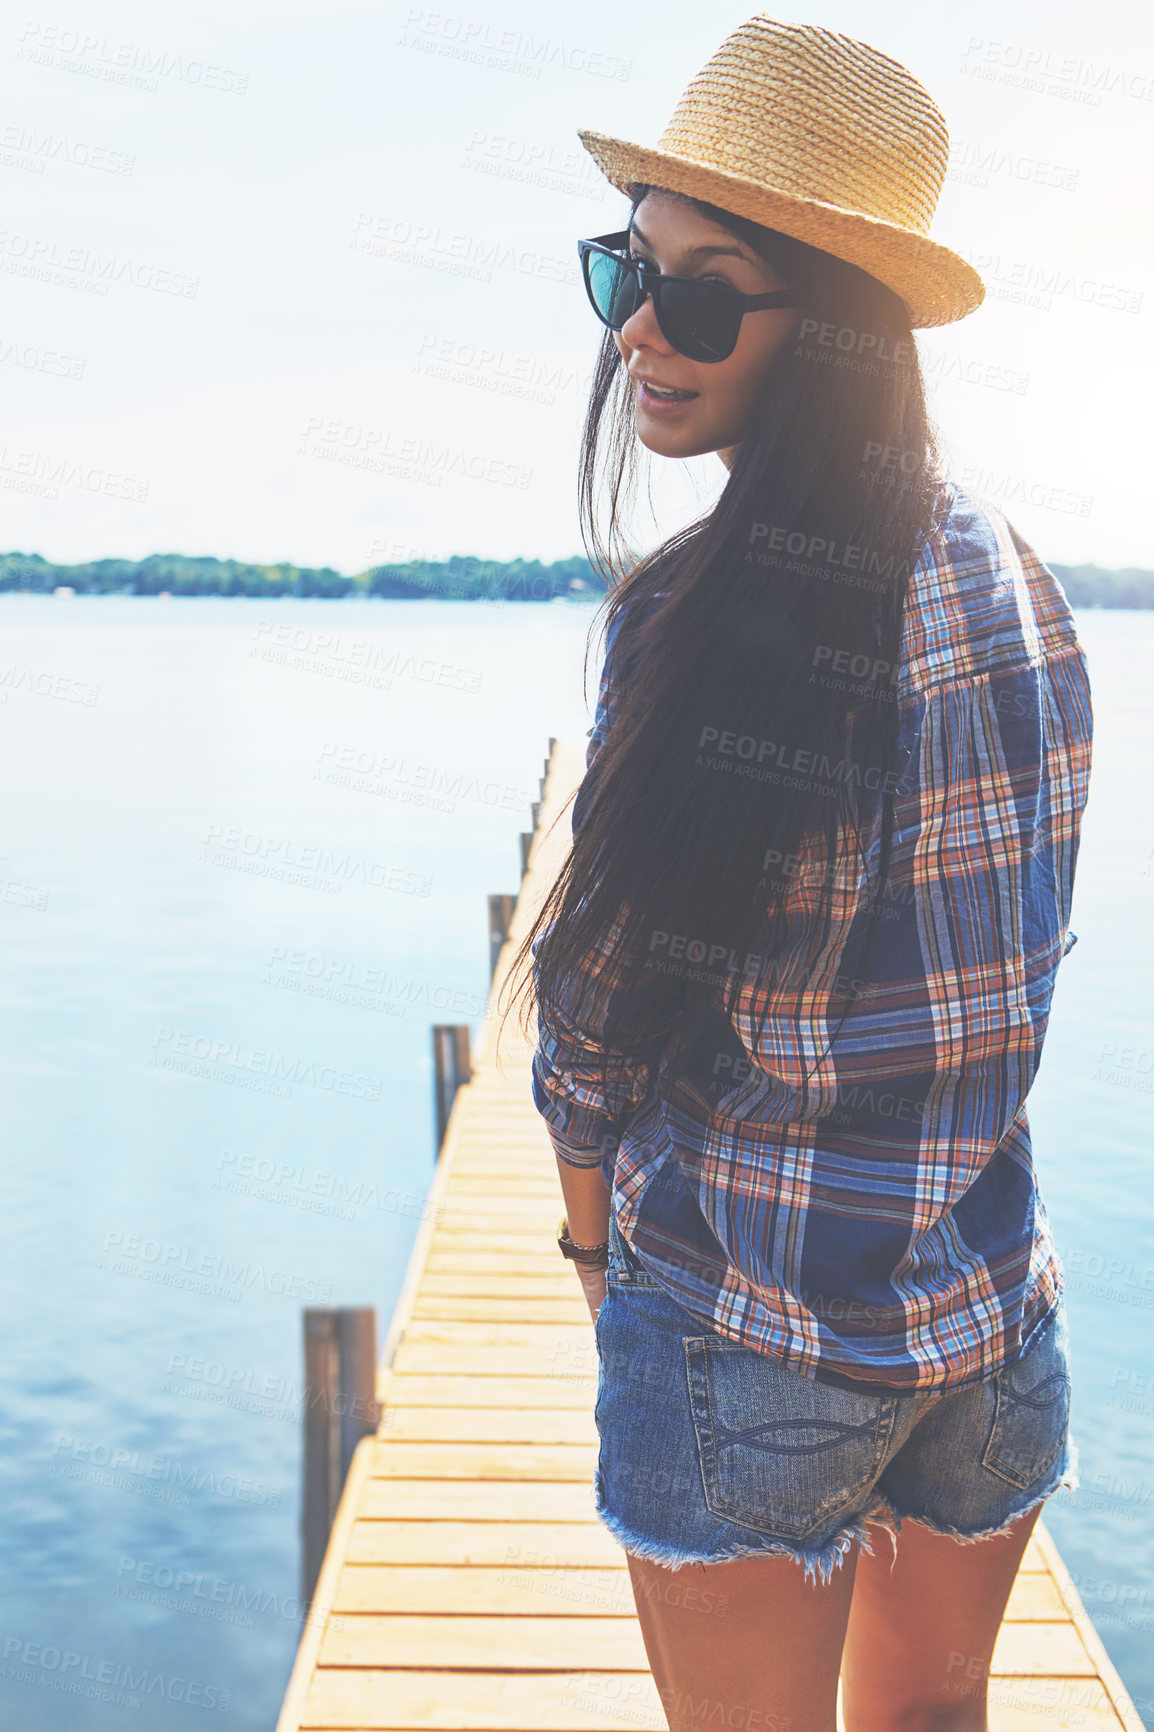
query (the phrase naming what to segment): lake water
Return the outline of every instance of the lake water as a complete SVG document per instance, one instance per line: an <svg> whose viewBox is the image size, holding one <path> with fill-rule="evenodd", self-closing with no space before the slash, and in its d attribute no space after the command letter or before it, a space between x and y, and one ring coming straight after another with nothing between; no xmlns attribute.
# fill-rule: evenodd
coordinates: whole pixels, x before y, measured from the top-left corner
<svg viewBox="0 0 1154 1732"><path fill-rule="evenodd" d="M0 925L3 936L6 1352L3 1357L4 1652L0 1721L24 1732L191 1728L224 1711L234 1732L272 1732L298 1636L301 1306L374 1304L383 1339L434 1167L430 1024L481 1021L489 982L486 893L519 888L520 849L551 736L578 737L590 726L580 676L590 610L579 606L0 596L0 729L4 734ZM1148 757L1154 722L1154 613L1079 612L1095 688L1096 754L1071 926L1080 940L1062 966L1031 1112L1035 1156L1066 1272L1082 1488L1050 1499L1044 1514L1101 1635L1148 1724L1154 1725L1154 1205L1149 1184L1154 1063L1154 815ZM150 1688L134 1717L114 1699L125 1668L146 1669Z"/></svg>

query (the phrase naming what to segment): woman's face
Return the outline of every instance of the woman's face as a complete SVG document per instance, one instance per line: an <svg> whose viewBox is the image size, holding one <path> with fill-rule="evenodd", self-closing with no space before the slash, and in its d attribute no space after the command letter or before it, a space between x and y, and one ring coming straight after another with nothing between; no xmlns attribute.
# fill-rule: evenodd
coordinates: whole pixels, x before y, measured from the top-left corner
<svg viewBox="0 0 1154 1732"><path fill-rule="evenodd" d="M715 451L730 468L771 362L792 331L797 309L781 308L760 309L744 314L735 350L725 361L701 363L686 357L670 345L657 325L652 298L648 297L614 338L633 385L636 430L642 443L655 454L678 459ZM786 287L786 281L763 259L731 233L676 196L656 190L644 196L630 223L630 250L666 274L720 281L749 296ZM648 394L641 380L695 393L690 399L660 403Z"/></svg>

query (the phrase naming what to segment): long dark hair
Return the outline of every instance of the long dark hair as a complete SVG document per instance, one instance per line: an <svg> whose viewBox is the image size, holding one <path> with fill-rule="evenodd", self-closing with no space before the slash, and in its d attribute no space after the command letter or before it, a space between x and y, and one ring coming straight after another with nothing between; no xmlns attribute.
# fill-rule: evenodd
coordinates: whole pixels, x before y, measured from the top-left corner
<svg viewBox="0 0 1154 1732"><path fill-rule="evenodd" d="M835 903L874 857L863 965L882 913L892 848L894 793L900 791L896 687L909 578L944 503L943 480L907 310L897 295L865 272L821 250L694 198L690 204L753 247L799 295L793 332L774 357L723 491L710 511L627 569L618 502L633 484L636 452L632 388L611 331L604 332L582 436L579 493L583 541L610 589L590 628L616 626L614 722L582 787L582 818L573 845L513 963L551 1030L554 1004L600 1058L601 1078L619 1133L632 1112L630 1069L686 1048L711 1016L728 1015L753 979L783 979L819 952L799 947L782 910L803 908L818 942L828 933ZM600 957L577 1004L565 984L593 952ZM849 1011L858 981L842 976L833 987ZM605 496L611 513L608 543L600 535L597 509ZM636 186L630 215L651 189Z"/></svg>

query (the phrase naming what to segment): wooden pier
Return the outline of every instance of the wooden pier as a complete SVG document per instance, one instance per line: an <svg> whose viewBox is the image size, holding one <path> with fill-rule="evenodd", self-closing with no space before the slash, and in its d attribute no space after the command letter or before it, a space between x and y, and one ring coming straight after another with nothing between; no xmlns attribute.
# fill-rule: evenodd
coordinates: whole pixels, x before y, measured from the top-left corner
<svg viewBox="0 0 1154 1732"><path fill-rule="evenodd" d="M647 1662L624 1553L594 1512L596 1352L592 1322L575 1273L556 1252L555 1226L564 1205L552 1149L528 1090L531 1052L509 1017L497 1067L495 1005L507 968L570 841L567 817L550 840L545 833L583 775L585 740L553 742L538 821L509 935L500 955L471 1080L456 1092L432 1187L382 1354L377 1393L383 1407L377 1433L356 1446L276 1731L413 1732L629 1732L668 1725ZM993 1658L989 1713L992 1732L1143 1732L1141 1722L1041 1518L1024 1557Z"/></svg>

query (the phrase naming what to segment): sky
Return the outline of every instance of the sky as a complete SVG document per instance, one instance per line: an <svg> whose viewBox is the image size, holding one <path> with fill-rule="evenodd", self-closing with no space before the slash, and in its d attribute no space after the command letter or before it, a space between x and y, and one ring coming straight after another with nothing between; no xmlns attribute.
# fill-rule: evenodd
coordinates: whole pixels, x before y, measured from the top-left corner
<svg viewBox="0 0 1154 1732"><path fill-rule="evenodd" d="M687 83L753 8L642 0L631 4L460 0L461 9L301 0L68 5L6 7L0 30L0 510L0 551L36 552L58 563L169 552L360 571L375 564L456 554L550 560L583 552L577 512L577 444L600 331L579 283L576 240L621 227L628 208L579 143L578 126L654 145ZM975 264L988 282L985 305L962 321L918 335L934 418L953 478L1001 507L1046 560L1154 568L1149 476L1154 240L1147 214L1154 133L1154 26L1135 6L980 0L963 8L826 0L773 15L853 34L908 66L947 115L952 155L931 233ZM632 537L639 550L674 532L718 495L726 472L709 454L683 463L648 456Z"/></svg>

